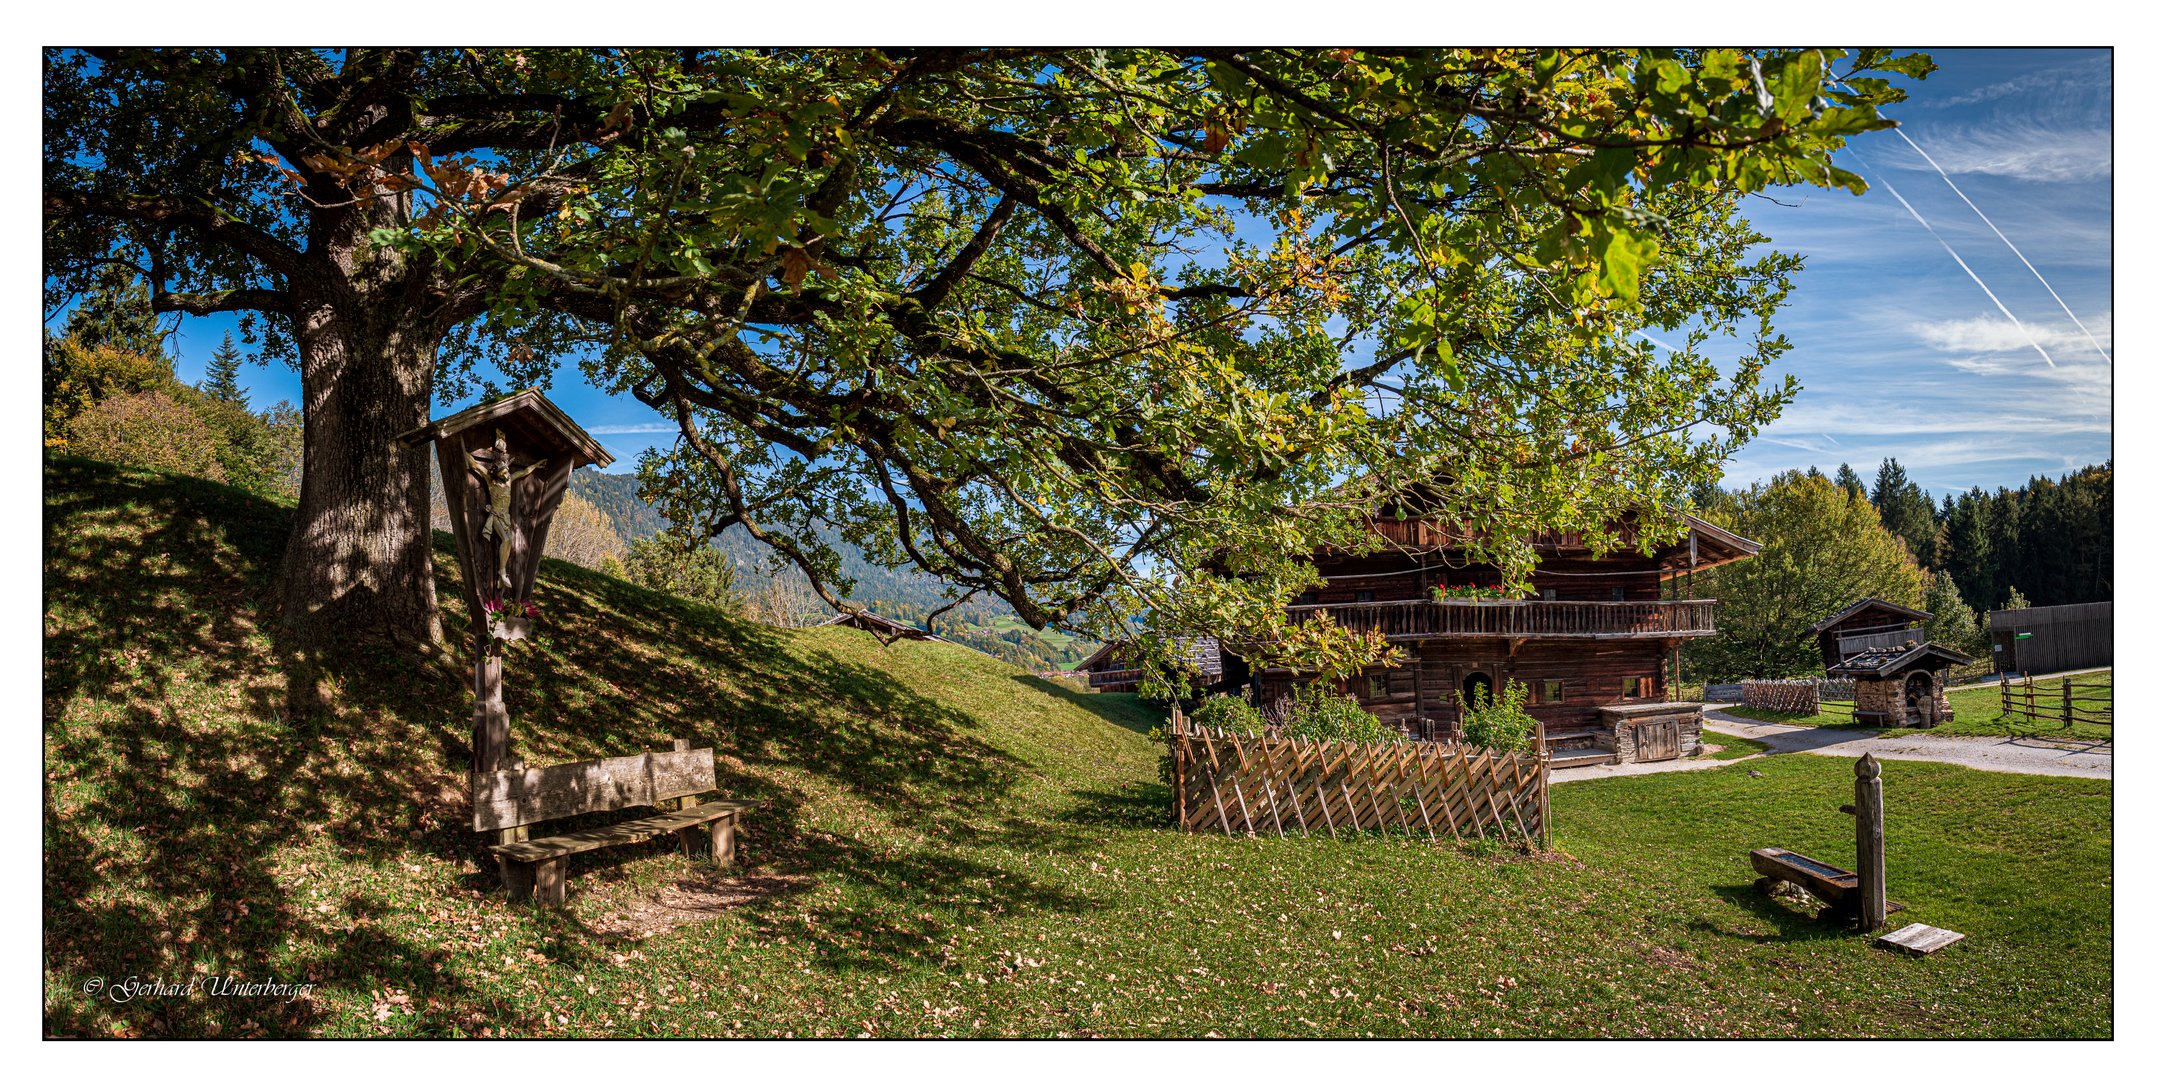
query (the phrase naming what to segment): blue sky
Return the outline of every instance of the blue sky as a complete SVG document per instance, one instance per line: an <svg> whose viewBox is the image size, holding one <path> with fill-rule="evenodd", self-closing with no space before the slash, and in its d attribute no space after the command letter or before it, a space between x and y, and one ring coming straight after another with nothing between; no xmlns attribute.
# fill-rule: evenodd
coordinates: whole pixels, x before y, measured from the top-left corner
<svg viewBox="0 0 2160 1080"><path fill-rule="evenodd" d="M1946 172L1976 210L1898 133L1876 133L1855 141L1841 163L1870 179L1866 196L1796 188L1753 203L1748 215L1776 247L1809 260L1778 326L1794 345L1772 372L1797 374L1804 390L1782 418L1728 464L1727 484L1745 484L1784 469L1850 463L1870 479L1882 457L1896 456L1919 484L1937 495L1973 487L2017 486L2032 474L2055 474L2111 457L2112 299L2112 55L2104 49L1929 49L1941 68L1892 111L1905 134ZM670 438L673 427L633 399L608 397L587 385L573 363L564 365L548 393L632 469L639 450ZM231 317L185 319L176 338L179 375L195 382ZM256 405L298 397L298 373L286 367L252 366L244 375ZM2017 246L2015 253L1978 213Z"/></svg>

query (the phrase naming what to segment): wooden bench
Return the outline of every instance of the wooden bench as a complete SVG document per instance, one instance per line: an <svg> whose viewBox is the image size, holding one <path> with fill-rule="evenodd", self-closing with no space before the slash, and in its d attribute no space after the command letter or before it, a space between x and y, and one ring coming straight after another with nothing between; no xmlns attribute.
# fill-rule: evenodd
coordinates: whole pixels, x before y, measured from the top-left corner
<svg viewBox="0 0 2160 1080"><path fill-rule="evenodd" d="M1763 876L1756 881L1756 888L1767 893L1776 881L1782 881L1797 885L1828 905L1826 916L1837 918L1858 917L1860 904L1860 880L1857 873L1779 848L1764 848L1750 851L1750 860L1756 871ZM1902 910L1904 905L1890 901L1888 911Z"/></svg>
<svg viewBox="0 0 2160 1080"><path fill-rule="evenodd" d="M673 750L530 769L519 763L474 778L474 828L496 840L484 849L499 859L505 885L514 899L534 898L549 906L565 902L567 861L573 854L675 834L685 855L696 855L701 848L723 867L734 863L736 818L742 811L762 805L756 801L728 800L699 803L697 798L718 789L712 749L689 749L687 740L676 740ZM650 817L539 839L527 837L531 824L635 806L650 806L662 812Z"/></svg>

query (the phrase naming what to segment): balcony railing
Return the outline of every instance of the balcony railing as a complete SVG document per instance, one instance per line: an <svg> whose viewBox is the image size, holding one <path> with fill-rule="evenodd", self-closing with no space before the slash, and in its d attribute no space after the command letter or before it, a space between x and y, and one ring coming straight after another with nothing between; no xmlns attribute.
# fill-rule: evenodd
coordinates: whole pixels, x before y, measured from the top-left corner
<svg viewBox="0 0 2160 1080"><path fill-rule="evenodd" d="M1837 648L1841 658L1876 649L1900 647L1909 642L1923 642L1928 640L1925 626L1896 629L1841 633L1837 639Z"/></svg>
<svg viewBox="0 0 2160 1080"><path fill-rule="evenodd" d="M1714 600L1670 601L1451 601L1407 600L1378 602L1299 605L1288 608L1294 621L1305 621L1324 611L1340 625L1356 630L1379 630L1391 638L1596 638L1617 639L1699 637L1714 634Z"/></svg>

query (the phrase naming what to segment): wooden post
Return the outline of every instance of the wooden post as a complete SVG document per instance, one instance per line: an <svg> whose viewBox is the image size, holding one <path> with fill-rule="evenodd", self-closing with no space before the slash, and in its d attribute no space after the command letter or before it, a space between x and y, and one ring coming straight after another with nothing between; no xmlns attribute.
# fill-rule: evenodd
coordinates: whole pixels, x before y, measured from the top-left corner
<svg viewBox="0 0 2160 1080"><path fill-rule="evenodd" d="M2062 703L2063 725L2066 731L2072 728L2074 719L2072 688L2072 681L2066 678L2062 684Z"/></svg>
<svg viewBox="0 0 2160 1080"><path fill-rule="evenodd" d="M1854 765L1856 775L1854 805L1856 823L1857 873L1860 883L1860 929L1871 932L1883 926L1887 919L1886 870L1881 773L1880 765L1870 753L1862 756Z"/></svg>
<svg viewBox="0 0 2160 1080"><path fill-rule="evenodd" d="M1546 730L1543 722L1537 722L1536 727L1536 749L1538 764L1538 818L1540 826L1539 846L1543 849L1550 849L1549 774L1551 770L1550 748L1546 736Z"/></svg>
<svg viewBox="0 0 2160 1080"><path fill-rule="evenodd" d="M532 892L533 898L542 906L562 906L566 900L566 874L568 855L563 855L530 864L533 877Z"/></svg>
<svg viewBox="0 0 2160 1080"><path fill-rule="evenodd" d="M736 815L730 814L711 822L709 831L710 851L712 860L721 867L730 867L734 865L736 854L735 833Z"/></svg>
<svg viewBox="0 0 2160 1080"><path fill-rule="evenodd" d="M1187 821L1183 747L1184 721L1181 708L1177 702L1173 701L1168 722L1169 737L1166 741L1170 755L1173 808L1177 828L1184 830Z"/></svg>
<svg viewBox="0 0 2160 1080"><path fill-rule="evenodd" d="M484 850L485 846L519 843L530 840L530 825L520 825L481 834L483 849L477 860L483 870L492 862L500 868L505 883L513 898L521 899L530 895L532 887L532 872L529 864L519 864L489 854ZM503 769L521 769L524 763L520 758L504 757L497 765Z"/></svg>
<svg viewBox="0 0 2160 1080"><path fill-rule="evenodd" d="M473 768L477 776L501 769L508 752L508 725L507 712L502 699L502 656L493 647L493 641L484 621L475 630L474 681L476 700L473 718Z"/></svg>

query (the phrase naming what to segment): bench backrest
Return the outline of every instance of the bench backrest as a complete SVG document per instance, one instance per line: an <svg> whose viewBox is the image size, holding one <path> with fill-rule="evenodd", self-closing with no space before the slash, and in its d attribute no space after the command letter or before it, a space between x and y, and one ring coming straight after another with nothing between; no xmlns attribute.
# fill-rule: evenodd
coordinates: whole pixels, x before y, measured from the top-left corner
<svg viewBox="0 0 2160 1080"><path fill-rule="evenodd" d="M636 806L655 806L661 801L715 790L716 774L712 748L660 752L535 768L518 766L475 776L473 789L474 829L486 832L594 812Z"/></svg>

